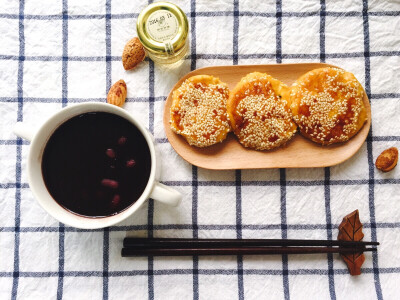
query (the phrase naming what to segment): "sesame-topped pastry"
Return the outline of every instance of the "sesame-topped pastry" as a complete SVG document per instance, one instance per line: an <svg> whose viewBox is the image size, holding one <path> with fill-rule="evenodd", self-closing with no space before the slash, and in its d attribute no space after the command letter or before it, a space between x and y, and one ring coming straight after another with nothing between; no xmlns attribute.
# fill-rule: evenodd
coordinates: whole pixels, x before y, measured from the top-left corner
<svg viewBox="0 0 400 300"><path fill-rule="evenodd" d="M229 90L226 84L222 82L216 77L205 75L198 75L189 78L184 81L180 87L173 92L171 109L170 110L170 124L173 131L183 136L187 140L189 144L199 147L206 147L223 141L230 130L226 108L226 103L229 96Z"/></svg>
<svg viewBox="0 0 400 300"><path fill-rule="evenodd" d="M313 70L301 76L292 86L290 95L291 107L293 113L294 119L298 125L303 136L310 139L315 142L325 145L347 141L361 129L367 117L366 111L363 100L364 94L364 90L353 74L337 68L327 67Z"/></svg>
<svg viewBox="0 0 400 300"><path fill-rule="evenodd" d="M245 76L241 80L231 92L228 102L227 107L229 118L234 132L243 146L258 150L267 150L275 148L285 143L296 133L297 127L292 119L292 115L288 101L289 90L287 86L278 80L265 73L254 72Z"/></svg>

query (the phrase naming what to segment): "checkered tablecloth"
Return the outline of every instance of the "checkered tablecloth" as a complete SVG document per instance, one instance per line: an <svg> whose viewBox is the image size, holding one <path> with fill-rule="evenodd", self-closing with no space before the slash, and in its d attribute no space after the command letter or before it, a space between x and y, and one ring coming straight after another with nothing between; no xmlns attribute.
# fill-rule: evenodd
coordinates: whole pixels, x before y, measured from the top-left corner
<svg viewBox="0 0 400 300"><path fill-rule="evenodd" d="M187 14L190 26L190 54L179 68L171 70L157 65L147 59L133 72L124 72L120 59L125 42L136 35L135 21L139 13L149 2L142 0L0 0L0 277L0 299L311 299L397 299L400 279L400 166L389 173L382 173L374 167L374 161L381 151L392 146L400 147L400 0L308 0L246 1L224 0L173 1ZM181 76L194 69L214 65L291 63L298 62L325 62L337 65L354 73L364 87L371 101L372 113L371 132L359 152L347 161L331 168L213 171L191 166L175 153L165 136L162 120L164 102L171 88ZM122 78L128 84L128 97L125 108L144 123L153 134L162 154L162 182L179 190L183 195L182 205L174 209L151 200L123 224L102 230L80 230L60 224L41 209L33 197L27 182L26 161L30 144L13 135L11 129L18 120L37 126L51 114L72 103L91 101L104 101L111 84ZM119 256L125 234L155 237L229 238L297 238L336 239L342 216L358 208L364 226L365 240L380 241L379 253L367 254L361 277L351 277L339 255L245 256L164 258L160 257L124 259Z"/></svg>

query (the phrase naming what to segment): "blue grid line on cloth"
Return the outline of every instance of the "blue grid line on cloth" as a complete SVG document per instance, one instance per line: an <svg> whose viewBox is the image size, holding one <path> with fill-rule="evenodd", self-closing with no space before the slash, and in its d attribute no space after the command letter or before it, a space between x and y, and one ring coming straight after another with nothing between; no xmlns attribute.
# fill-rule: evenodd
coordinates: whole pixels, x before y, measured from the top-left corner
<svg viewBox="0 0 400 300"><path fill-rule="evenodd" d="M192 164L192 225L192 234L195 239L199 238L198 211L198 198L199 194L198 183L198 168ZM191 37L190 54L190 70L192 71L196 69L196 9L196 0L190 0L190 31ZM194 254L193 259L193 300L198 300L200 296L199 287L199 256Z"/></svg>
<svg viewBox="0 0 400 300"><path fill-rule="evenodd" d="M150 113L149 122L149 129L152 134L154 134L154 64L151 60L149 63L149 109ZM154 257L149 255L148 262L149 275L148 278L149 298L150 300L154 299L154 278L153 274L154 264ZM149 198L148 205L148 237L153 237L153 233L154 205L154 200Z"/></svg>
<svg viewBox="0 0 400 300"><path fill-rule="evenodd" d="M282 60L282 2L279 0L277 1L276 2L276 62L281 64Z"/></svg>
<svg viewBox="0 0 400 300"><path fill-rule="evenodd" d="M192 224L193 238L196 239L199 237L198 231L200 226L198 224L198 169L196 166L192 166ZM199 256L193 256L193 300L199 300L199 271L198 273L199 267Z"/></svg>
<svg viewBox="0 0 400 300"><path fill-rule="evenodd" d="M63 15L61 14L43 15L27 14L23 17L28 20L59 20L63 19ZM86 15L68 15L67 18L69 20L81 20L100 19L104 19L107 17L103 14L88 14ZM127 14L110 14L113 20L114 19L124 19L137 18L139 14L137 13L131 13ZM0 18L9 19L18 19L18 15L14 14L0 14Z"/></svg>
<svg viewBox="0 0 400 300"><path fill-rule="evenodd" d="M148 295L149 299L154 299L154 257L149 255L148 260L148 274L147 272L148 280ZM154 225L153 226L154 208L154 200L149 198L148 203L148 224L143 227L143 229L147 229L148 237L151 238L153 237Z"/></svg>
<svg viewBox="0 0 400 300"><path fill-rule="evenodd" d="M400 184L400 179L362 179L358 180L330 180L330 186L355 185L365 185L371 183L375 185L392 184ZM286 181L286 186L321 186L325 185L325 180L316 180L304 181L300 180L290 181ZM242 186L279 186L281 185L280 181L274 181L274 180L266 182L258 181L246 181L244 180L241 182ZM233 181L198 181L195 185L202 186L234 186L237 184ZM17 183L0 183L0 189L16 188L16 187L25 189L29 187L28 183ZM171 186L191 186L194 181L161 181L165 184Z"/></svg>
<svg viewBox="0 0 400 300"><path fill-rule="evenodd" d="M109 59L112 61L121 61L121 56L70 56L66 57L60 56L40 56L10 55L0 54L0 60L9 60L44 61L60 61L64 60L73 61L105 61ZM241 59L253 59L251 58L259 59L264 58L275 59L278 53L259 53L237 54L236 53L235 58L233 54L223 54L193 53L190 55L186 55L183 59L192 61L198 59L208 59L231 60L236 58ZM320 59L320 53L287 53L285 54L280 54L282 59ZM325 53L325 58L365 58L365 52L350 52L338 53L332 52L334 53ZM400 51L390 50L392 51L386 51L383 50L379 51L371 51L368 57L389 56L400 56ZM146 57L145 61L150 62L151 60Z"/></svg>
<svg viewBox="0 0 400 300"><path fill-rule="evenodd" d="M64 254L65 248L65 226L61 222L58 229L59 233L59 261L58 280L57 295L57 299L62 299L63 292L64 266L65 252Z"/></svg>
<svg viewBox="0 0 400 300"><path fill-rule="evenodd" d="M242 203L241 174L241 170L237 170L235 171L235 175L236 181L235 179L236 191L236 238L238 239L242 239ZM238 280L238 289L239 299L244 299L244 293L243 270L243 255L238 255L237 258Z"/></svg>
<svg viewBox="0 0 400 300"><path fill-rule="evenodd" d="M324 63L326 62L325 45L325 25L326 19L325 21L326 11L326 7L325 0L321 0L320 3L320 48L320 60L323 64Z"/></svg>
<svg viewBox="0 0 400 300"><path fill-rule="evenodd" d="M179 230L193 230L197 228L199 230L237 230L237 225L204 224L195 226L192 224L162 224L160 225L153 225L153 230L170 230L174 229ZM289 230L302 230L306 231L313 230L328 230L328 224L287 224L286 227ZM242 224L242 230L273 230L282 229L282 225L280 224L261 225L249 224ZM148 225L131 225L127 226L123 225L116 225L109 228L109 232L120 232L134 230L144 230L148 229ZM50 226L46 227L19 227L20 232L58 232L58 227L53 227ZM380 222L373 224L374 228L400 228L400 222ZM64 230L66 232L103 232L103 229L79 229L67 226ZM17 229L14 227L0 227L0 232L13 232ZM372 228L371 223L363 223L363 228ZM331 229L338 229L339 224L331 224Z"/></svg>
<svg viewBox="0 0 400 300"><path fill-rule="evenodd" d="M288 270L288 275L308 276L309 275L318 276L322 275L327 276L329 275L329 271L325 269L297 269L295 270ZM175 275L192 275L192 269L159 269L152 272L152 276ZM284 272L278 269L243 269L243 275L274 275L283 276ZM198 271L200 275L238 275L238 268L232 269L199 269ZM64 277L97 277L101 278L103 275L103 271L65 271ZM147 270L133 270L131 271L109 271L108 277L142 276L147 276L149 275ZM41 278L58 277L58 272L20 272L19 277L24 278ZM384 274L400 273L400 268L381 268L380 272ZM348 276L348 269L334 269L334 275L339 276ZM0 272L0 278L13 277L12 272ZM368 274L374 274L374 268L363 268L363 273Z"/></svg>
<svg viewBox="0 0 400 300"><path fill-rule="evenodd" d="M340 185L364 185L372 182L375 184L400 184L400 179L373 179L372 181L368 179L361 179L359 180L330 180L331 186ZM313 180L307 181L297 180L293 181L286 181L286 186L320 186L325 184L325 180ZM276 181L272 180L267 182L259 181L246 181L242 180L242 186L279 186L281 185L280 181ZM235 186L235 181L199 181L197 185L204 186ZM190 185L191 181L164 181L162 182L168 185L175 186L179 185L186 186Z"/></svg>
<svg viewBox="0 0 400 300"><path fill-rule="evenodd" d="M16 180L15 203L15 211L14 256L14 266L11 299L16 299L18 290L20 261L19 262L20 233L19 229L20 225L21 211L21 173L22 165L21 167L22 147L21 138L17 138L16 161ZM17 121L23 121L23 61L19 60L18 63L18 75L17 84L18 100ZM22 0L19 4L19 56L24 56L25 52L24 18L24 1Z"/></svg>
<svg viewBox="0 0 400 300"><path fill-rule="evenodd" d="M17 188L23 189L28 188L29 188L28 184L14 183L2 183L4 184L0 184L0 188L2 189ZM12 145L17 145L17 143L16 143Z"/></svg>
<svg viewBox="0 0 400 300"><path fill-rule="evenodd" d="M190 28L191 34L191 46L190 44L191 49L191 53L190 57L186 58L191 60L191 70L195 70L196 68L196 56L197 58L196 49L196 40L197 42L196 35L196 18L195 20L196 14L196 2L195 0L191 0L190 7L190 15L187 17L190 17L191 24Z"/></svg>
<svg viewBox="0 0 400 300"><path fill-rule="evenodd" d="M322 275L327 276L330 272L325 269L297 269L295 270L288 270L288 275L300 275L307 276L309 275L318 276ZM274 275L283 276L283 271L278 269L243 269L243 275ZM238 275L238 271L236 267L233 269L199 269L199 275ZM153 272L153 276L174 275L192 275L192 269L158 269ZM103 271L66 271L64 277L97 277L101 278L103 275ZM131 271L109 271L109 277L141 276L148 276L148 270L133 270ZM41 278L56 277L58 276L58 272L20 272L19 276L22 278ZM400 273L400 268L380 268L381 273L387 274ZM348 276L348 269L334 269L334 275L341 276ZM0 272L0 278L13 277L12 272ZM363 273L368 274L374 274L374 268L363 268Z"/></svg>
<svg viewBox="0 0 400 300"><path fill-rule="evenodd" d="M111 87L112 82L111 67L112 67L111 62L111 0L106 0L105 7L106 5L105 24L105 33L106 55L106 80L105 89L106 95ZM105 228L103 235L103 300L108 299L109 291L109 255L110 237L109 228Z"/></svg>
<svg viewBox="0 0 400 300"><path fill-rule="evenodd" d="M68 103L68 60L66 59L68 56L68 20L67 16L68 6L68 0L63 0L62 3L62 58L63 56L62 63L62 107L65 107ZM65 226L63 223L59 223L59 268L58 270L59 274L58 278L57 295L57 299L62 299L63 295L64 276L65 256Z"/></svg>
<svg viewBox="0 0 400 300"><path fill-rule="evenodd" d="M287 226L286 203L286 169L280 169L280 181L279 181L281 197L281 235L283 239L287 239ZM282 0L277 0L276 3L276 63L282 63ZM288 255L283 253L282 258L282 279L284 296L286 300L290 299L288 264Z"/></svg>
<svg viewBox="0 0 400 300"><path fill-rule="evenodd" d="M148 279L149 299L154 299L154 278L153 274L154 264L154 257L149 255L148 260L148 266L149 274ZM154 220L153 222L154 216L154 200L149 198L148 203L148 226L147 224L148 232L148 237L151 238L153 237L154 225L153 226ZM154 93L154 66L152 62L150 62L149 70L150 74L150 78L152 78L150 81L150 93ZM150 118L149 120L150 124L149 124L153 129L154 127L154 122L153 124L154 119ZM154 101L149 101L149 103L153 103L153 105L149 104L151 110L152 107L153 111L153 117L154 115ZM152 85L153 89L151 87Z"/></svg>
<svg viewBox="0 0 400 300"><path fill-rule="evenodd" d="M236 211L236 235L237 239L242 239L242 202L241 179L241 170L235 170L235 181ZM239 21L239 13L240 15L239 6L239 1L235 0L233 4L234 8L233 21L233 65L238 65L239 59L239 47L238 49L239 29L240 24ZM238 285L238 294L239 300L244 299L243 264L243 255L237 255Z"/></svg>
<svg viewBox="0 0 400 300"><path fill-rule="evenodd" d="M149 66L149 94L150 92L149 101L150 116L149 119L149 128L152 135L154 131L154 63L150 61ZM150 300L154 299L154 278L153 274L154 266L154 257L149 255L148 260L148 295ZM148 233L148 237L151 238L153 237L154 227L153 222L154 224L154 200L149 198L148 203L148 223L147 227Z"/></svg>
<svg viewBox="0 0 400 300"><path fill-rule="evenodd" d="M359 17L363 16L363 13L358 11L326 11L325 15L333 17ZM208 17L225 16L233 16L236 11L220 11L206 12L208 11L200 12L194 12L194 16ZM63 18L62 14L43 15L27 14L23 17L28 20L30 19L37 20L60 20ZM313 11L311 12L282 12L282 17L289 17L304 18L316 16L319 16L320 12L318 11ZM73 14L68 16L68 20L102 19L105 18L104 14L91 14L83 15ZM272 18L276 17L276 13L271 13L247 11L240 11L238 16L248 16ZM369 12L366 13L371 16L400 16L400 11L375 11ZM122 14L110 14L112 19L136 19L139 14L137 13L126 13ZM9 19L19 19L19 14L6 14L0 14L0 18ZM193 12L186 14L188 17L193 16Z"/></svg>
<svg viewBox="0 0 400 300"><path fill-rule="evenodd" d="M234 0L234 4L233 25L233 65L237 65L238 64L239 56L238 46L239 30L239 4L238 0Z"/></svg>
<svg viewBox="0 0 400 300"><path fill-rule="evenodd" d="M332 233L332 229L331 206L331 201L330 178L330 168L326 167L324 170L325 183L324 186L325 208L326 217L326 221L327 239L331 241L333 237ZM327 254L328 262L328 270L329 290L331 299L336 299L334 280L333 256L332 252Z"/></svg>
<svg viewBox="0 0 400 300"><path fill-rule="evenodd" d="M370 137L371 141L398 141L400 140L400 136L374 136Z"/></svg>
<svg viewBox="0 0 400 300"><path fill-rule="evenodd" d="M62 107L66 106L68 102L68 0L63 0L62 3L62 59Z"/></svg>
<svg viewBox="0 0 400 300"><path fill-rule="evenodd" d="M322 275L327 276L329 271L325 269L297 269L288 271L288 275L300 275L307 276L309 275L318 276ZM158 270L154 270L153 274L154 276L173 275L192 275L192 269L160 269ZM284 271L277 269L245 269L243 271L244 275L275 275L282 276ZM199 269L199 274L204 275L237 275L239 270L235 269ZM141 276L148 276L148 270L134 270L130 271L109 271L109 277ZM102 277L102 271L66 271L64 277ZM22 278L41 278L56 277L58 276L58 272L20 272L19 276ZM380 271L384 274L400 273L400 268L381 268ZM348 276L348 269L334 269L334 275L341 276ZM12 272L0 272L0 278L13 277ZM374 268L363 268L363 273L368 274L374 274Z"/></svg>
<svg viewBox="0 0 400 300"><path fill-rule="evenodd" d="M193 238L199 238L198 213L198 168L192 164L192 225L192 232ZM190 51L191 53L190 57L191 61L190 70L192 71L196 69L196 44L197 40L196 35L196 0L191 0L190 5L190 15L191 25L190 29L191 33L191 47ZM198 300L200 296L199 291L199 256L193 256L193 269L192 273L193 279L193 300Z"/></svg>
<svg viewBox="0 0 400 300"><path fill-rule="evenodd" d="M155 95L155 77L154 62L150 60L149 63L149 130L152 135L154 135L154 117ZM150 300L153 300L155 296L154 291L154 257L149 255L148 260L148 296ZM148 237L152 239L154 232L154 200L149 198L148 203ZM147 4L151 4L154 1L149 0Z"/></svg>
<svg viewBox="0 0 400 300"><path fill-rule="evenodd" d="M373 145L372 141L367 139L367 153L369 168L369 207L370 213L371 235L371 241L377 241L377 236L375 222L375 198L374 191L375 193L374 180L374 165L372 149ZM368 0L363 0L363 18L364 40L365 66L365 90L368 96L368 98L371 93L371 78L370 47L369 25L368 14ZM378 299L383 299L382 290L380 281L378 261L378 254L374 252L372 255L373 260L374 280L376 293ZM373 134L373 127L371 123L369 134L371 137Z"/></svg>
<svg viewBox="0 0 400 300"><path fill-rule="evenodd" d="M24 97L24 103L59 103L63 101L63 98L50 98L28 97ZM400 98L400 93L381 93L377 94L370 94L370 100L377 100L391 98ZM88 101L96 102L105 101L105 98L99 97L101 98L69 98L67 103L71 103L90 102ZM146 103L148 101L148 97L128 97L125 102L142 102ZM0 102L7 102L11 103L14 102L18 102L18 97L0 97ZM166 98L166 96L158 96L153 98L155 102L163 102ZM24 144L30 144L26 141L23 141Z"/></svg>
<svg viewBox="0 0 400 300"><path fill-rule="evenodd" d="M23 141L25 140L20 141L17 139L13 140L0 140L0 145L18 145L16 144L25 145L29 145L29 142L27 141ZM0 187L1 189L1 185L0 183Z"/></svg>
<svg viewBox="0 0 400 300"><path fill-rule="evenodd" d="M280 206L281 214L281 222L280 226L282 239L287 239L288 230L286 204L286 169L280 169L280 179L279 183L280 189L280 198L281 208ZM282 254L282 276L284 296L286 300L290 299L289 282L288 254Z"/></svg>
<svg viewBox="0 0 400 300"><path fill-rule="evenodd" d="M109 283L109 242L110 244L109 237L109 228L105 228L104 230L103 237L103 270L101 274L102 279L103 277L103 282L102 286L103 290L103 299L108 299Z"/></svg>

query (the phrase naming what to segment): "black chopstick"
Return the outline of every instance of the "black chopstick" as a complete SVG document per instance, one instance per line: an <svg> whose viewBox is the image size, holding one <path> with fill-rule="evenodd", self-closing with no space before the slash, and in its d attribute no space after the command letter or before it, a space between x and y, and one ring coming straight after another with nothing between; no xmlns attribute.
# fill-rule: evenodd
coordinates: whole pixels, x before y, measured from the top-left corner
<svg viewBox="0 0 400 300"><path fill-rule="evenodd" d="M126 247L138 249L157 248L162 248L166 249L171 248L177 248L181 249L190 248L206 248L241 247L259 247L263 246L268 247L281 247L298 246L300 247L331 246L362 248L369 245L379 245L379 242L349 241L327 240L310 240L288 239L197 239L175 238L138 238L126 237L123 242L123 246Z"/></svg>
<svg viewBox="0 0 400 300"><path fill-rule="evenodd" d="M159 248L137 249L133 247L129 247L127 248L122 248L121 253L122 257L151 256L171 256L218 255L268 255L291 254L305 254L328 253L340 253L344 254L349 253L355 253L377 251L377 248L350 248L328 247L249 247L227 248L186 248L182 249L178 248Z"/></svg>

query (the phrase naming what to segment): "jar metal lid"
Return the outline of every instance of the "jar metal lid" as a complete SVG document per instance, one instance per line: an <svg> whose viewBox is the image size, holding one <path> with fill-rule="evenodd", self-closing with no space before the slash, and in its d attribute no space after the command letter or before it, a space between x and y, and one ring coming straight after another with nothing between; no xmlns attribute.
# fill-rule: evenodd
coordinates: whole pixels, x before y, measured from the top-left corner
<svg viewBox="0 0 400 300"><path fill-rule="evenodd" d="M166 55L170 55L182 49L185 45L188 34L189 27L187 18L184 12L180 8L173 4L168 2L156 2L146 7L140 14L137 20L137 33L141 42L147 51L155 54Z"/></svg>

